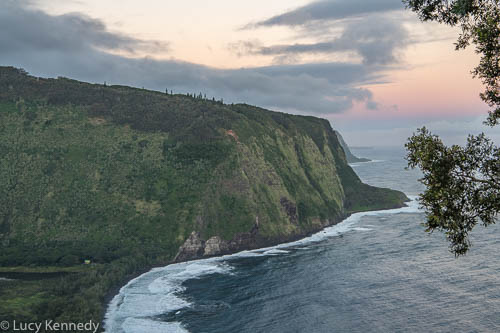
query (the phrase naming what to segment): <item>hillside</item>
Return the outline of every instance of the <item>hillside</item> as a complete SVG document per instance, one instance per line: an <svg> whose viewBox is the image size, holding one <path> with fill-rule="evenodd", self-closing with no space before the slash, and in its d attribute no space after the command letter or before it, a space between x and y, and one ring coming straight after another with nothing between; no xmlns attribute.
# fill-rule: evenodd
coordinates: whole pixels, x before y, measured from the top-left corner
<svg viewBox="0 0 500 333"><path fill-rule="evenodd" d="M7 314L5 319L28 320L54 319L59 321L101 319L106 294L129 277L154 265L269 245L302 237L341 220L350 213L357 211L400 207L407 198L400 192L372 187L362 183L349 166L336 134L326 120L274 112L243 104L229 105L197 96L175 95L127 87L90 84L64 78L54 79L35 78L13 67L0 67L0 263L2 271L28 275L33 272L56 274L33 282L29 279L0 283L0 313ZM85 259L91 260L92 265L81 265Z"/></svg>
<svg viewBox="0 0 500 333"><path fill-rule="evenodd" d="M335 131L336 134L340 144L341 145L343 149L348 163L355 163L368 162L372 160L365 158L360 158L356 156L351 152L349 147L345 141L344 140L341 134L337 131Z"/></svg>

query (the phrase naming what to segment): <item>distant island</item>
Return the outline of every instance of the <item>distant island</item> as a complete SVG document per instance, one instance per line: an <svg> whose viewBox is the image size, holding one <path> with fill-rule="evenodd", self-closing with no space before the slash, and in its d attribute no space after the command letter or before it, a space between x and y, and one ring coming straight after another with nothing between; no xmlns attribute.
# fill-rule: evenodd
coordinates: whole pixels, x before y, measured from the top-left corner
<svg viewBox="0 0 500 333"><path fill-rule="evenodd" d="M341 132L335 131L334 131L336 135L338 138L339 142L343 149L345 153L348 163L354 163L369 162L372 160L365 158L359 158L352 154L347 144L340 133Z"/></svg>
<svg viewBox="0 0 500 333"><path fill-rule="evenodd" d="M38 322L47 319L63 322L101 322L107 301L116 289L132 277L155 266L267 246L298 239L341 221L353 212L401 207L407 199L402 192L365 185L348 165L347 152L326 119L274 112L245 104L227 104L197 95L172 94L129 87L85 83L65 78L49 79L30 76L25 71L11 67L0 67L0 276L11 280L0 280L0 311L3 320Z"/></svg>

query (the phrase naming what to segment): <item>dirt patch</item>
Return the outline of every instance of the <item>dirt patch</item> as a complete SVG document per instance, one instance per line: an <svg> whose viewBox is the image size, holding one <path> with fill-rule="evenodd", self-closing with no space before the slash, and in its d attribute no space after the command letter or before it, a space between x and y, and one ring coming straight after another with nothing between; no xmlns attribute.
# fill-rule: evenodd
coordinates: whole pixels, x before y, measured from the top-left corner
<svg viewBox="0 0 500 333"><path fill-rule="evenodd" d="M97 117L93 117L88 119L91 124L96 126L105 124L107 121L103 118Z"/></svg>
<svg viewBox="0 0 500 333"><path fill-rule="evenodd" d="M232 137L238 142L239 142L238 136L236 134L233 130L228 130L227 129L226 134Z"/></svg>

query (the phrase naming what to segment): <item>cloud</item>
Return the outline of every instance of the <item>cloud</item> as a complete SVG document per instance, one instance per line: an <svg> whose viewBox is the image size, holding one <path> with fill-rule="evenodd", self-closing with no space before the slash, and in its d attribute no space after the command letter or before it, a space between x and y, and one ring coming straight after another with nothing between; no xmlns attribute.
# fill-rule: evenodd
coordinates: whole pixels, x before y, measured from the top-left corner
<svg viewBox="0 0 500 333"><path fill-rule="evenodd" d="M378 13L403 9L404 7L401 0L325 0L321 1L316 1L312 3L280 15L275 16L260 22L247 25L246 28L251 28L275 26L298 26L307 24L313 21L322 20L339 20L351 17L361 16L374 13Z"/></svg>
<svg viewBox="0 0 500 333"><path fill-rule="evenodd" d="M149 58L126 57L109 52L117 50L133 51L137 48L152 47L151 43L108 31L103 22L78 13L56 16L9 1L1 4L0 19L0 65L10 65L24 68L34 75L47 77L64 76L91 82L106 82L110 84L123 84L162 91L167 88L178 93L205 93L209 96L222 97L227 102L243 102L284 111L316 114L320 115L343 112L351 108L354 102L364 102L373 107L372 93L368 90L359 87L364 84L376 82L382 79L380 72L384 67L375 65L368 67L361 64L339 63L334 62L296 65L277 65L245 69L220 69L174 60L157 60Z"/></svg>
<svg viewBox="0 0 500 333"><path fill-rule="evenodd" d="M424 117L411 119L404 116L398 117L394 117L390 119L384 118L374 118L367 122L356 122L340 124L332 118L332 123L335 123L348 143L354 146L392 146L397 145L402 147L409 137L416 132L417 128L426 127L434 134L438 135L446 145L458 144L459 145L464 145L469 134L477 135L484 132L496 145L500 144L500 133L494 129L484 125L485 116L469 117L447 119L445 118L433 120Z"/></svg>
<svg viewBox="0 0 500 333"><path fill-rule="evenodd" d="M2 53L9 52L15 52L35 50L39 51L48 50L53 51L58 50L64 52L77 53L90 48L111 51L123 51L132 55L139 51L151 52L168 51L168 43L157 41L147 41L108 31L105 24L100 20L89 17L80 13L73 13L55 16L49 15L39 10L31 9L32 2L6 0L1 4L2 8L0 12L0 45L10 47L2 47Z"/></svg>
<svg viewBox="0 0 500 333"><path fill-rule="evenodd" d="M377 15L367 17L362 20L354 20L347 23L339 37L329 40L315 43L265 46L256 41L243 41L231 44L231 49L235 51L240 56L245 54L258 55L271 55L280 58L293 57L297 57L302 54L333 54L349 52L354 52L361 58L363 63L367 65L380 64L389 64L398 62L398 52L405 47L411 42L407 29L398 21L389 17Z"/></svg>
<svg viewBox="0 0 500 333"><path fill-rule="evenodd" d="M378 103L377 103L373 101L368 101L366 104L367 109L372 110L377 110L379 107Z"/></svg>
<svg viewBox="0 0 500 333"><path fill-rule="evenodd" d="M256 39L252 39L254 40L241 41L229 43L227 46L228 49L239 57L245 56L249 54L253 54L257 48L261 48L263 46L261 42Z"/></svg>

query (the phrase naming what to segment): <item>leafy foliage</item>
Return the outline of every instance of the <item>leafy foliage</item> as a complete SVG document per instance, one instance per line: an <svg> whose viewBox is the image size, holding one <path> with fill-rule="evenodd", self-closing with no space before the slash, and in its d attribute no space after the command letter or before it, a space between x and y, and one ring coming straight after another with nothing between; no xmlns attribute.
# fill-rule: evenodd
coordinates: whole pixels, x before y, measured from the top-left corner
<svg viewBox="0 0 500 333"><path fill-rule="evenodd" d="M451 244L452 251L458 255L465 254L470 246L468 235L479 220L486 226L495 222L495 218L500 210L500 165L498 161L500 157L500 149L496 148L484 135L470 136L465 147L456 146L446 147L437 136L433 135L424 128L419 131L418 135L412 137L407 144L407 148L411 153L407 156L410 167L418 167L425 173L422 181L427 188L421 199L421 204L427 211L427 230L444 230Z"/></svg>
<svg viewBox="0 0 500 333"><path fill-rule="evenodd" d="M426 225L428 231L441 230L445 232L450 242L451 251L458 255L466 254L470 246L469 233L480 220L485 226L494 223L500 209L500 149L482 134L478 136L469 136L466 147L453 146L447 148L438 137L431 134L427 129L422 128L410 138L406 145L408 151L407 158L410 167L418 167L425 173L422 182L427 187L420 199L421 204L427 211L427 220ZM462 31L456 44L456 50L464 48L471 43L476 46L476 52L481 55L480 63L472 73L483 81L486 90L480 96L492 109L486 123L493 127L500 122L500 91L499 87L500 67L500 2L496 0L404 0L408 7L417 13L423 21L435 21L453 26L460 25Z"/></svg>

